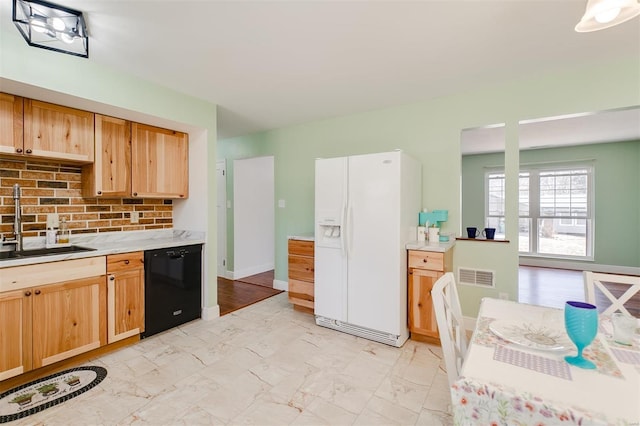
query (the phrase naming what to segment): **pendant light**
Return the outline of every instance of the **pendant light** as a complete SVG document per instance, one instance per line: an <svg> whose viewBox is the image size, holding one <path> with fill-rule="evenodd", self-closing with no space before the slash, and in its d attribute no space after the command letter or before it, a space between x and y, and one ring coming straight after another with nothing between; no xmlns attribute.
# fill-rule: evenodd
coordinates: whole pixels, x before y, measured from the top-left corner
<svg viewBox="0 0 640 426"><path fill-rule="evenodd" d="M595 31L611 27L632 19L640 14L640 5L637 0L588 0L585 13L581 20L575 27L575 31L580 32L588 32Z"/></svg>

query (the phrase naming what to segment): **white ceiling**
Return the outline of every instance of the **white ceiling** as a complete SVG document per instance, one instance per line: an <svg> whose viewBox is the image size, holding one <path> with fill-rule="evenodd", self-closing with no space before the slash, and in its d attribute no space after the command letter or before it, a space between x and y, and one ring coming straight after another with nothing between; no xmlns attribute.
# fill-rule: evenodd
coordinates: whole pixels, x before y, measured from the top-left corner
<svg viewBox="0 0 640 426"><path fill-rule="evenodd" d="M640 140L640 107L622 108L614 110L584 113L522 121L519 126L518 133L518 140L520 149L535 149L553 147ZM504 124L496 124L477 128L465 129L461 132L461 151L463 155L496 152L504 152L505 142Z"/></svg>
<svg viewBox="0 0 640 426"><path fill-rule="evenodd" d="M218 138L224 138L321 119L419 101L526 76L596 64L627 57L640 56L640 18L603 31L578 34L573 29L585 10L586 0L418 1L288 1L52 0L56 3L84 11L90 35L90 60L218 104ZM4 19L10 19L11 0L3 0L0 5ZM14 26L3 21L0 37L9 32L18 34Z"/></svg>

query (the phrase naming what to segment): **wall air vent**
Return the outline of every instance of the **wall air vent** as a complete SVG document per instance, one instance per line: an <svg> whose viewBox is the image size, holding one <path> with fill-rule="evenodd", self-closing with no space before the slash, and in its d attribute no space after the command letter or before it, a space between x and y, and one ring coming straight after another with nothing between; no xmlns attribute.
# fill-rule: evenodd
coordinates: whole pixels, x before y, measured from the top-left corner
<svg viewBox="0 0 640 426"><path fill-rule="evenodd" d="M495 287L495 272L488 270L483 270L468 268L462 268L458 268L459 283L462 284L484 287Z"/></svg>

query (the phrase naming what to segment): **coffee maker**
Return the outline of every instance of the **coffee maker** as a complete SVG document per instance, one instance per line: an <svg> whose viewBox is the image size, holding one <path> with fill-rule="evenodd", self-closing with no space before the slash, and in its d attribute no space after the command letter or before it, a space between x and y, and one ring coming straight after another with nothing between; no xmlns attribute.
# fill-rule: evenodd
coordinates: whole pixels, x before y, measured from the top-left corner
<svg viewBox="0 0 640 426"><path fill-rule="evenodd" d="M425 210L419 213L419 226L423 226L427 227L434 226L440 229L442 222L446 222L448 219L448 210L433 210L429 212ZM449 241L449 235L439 235L439 242L445 242Z"/></svg>

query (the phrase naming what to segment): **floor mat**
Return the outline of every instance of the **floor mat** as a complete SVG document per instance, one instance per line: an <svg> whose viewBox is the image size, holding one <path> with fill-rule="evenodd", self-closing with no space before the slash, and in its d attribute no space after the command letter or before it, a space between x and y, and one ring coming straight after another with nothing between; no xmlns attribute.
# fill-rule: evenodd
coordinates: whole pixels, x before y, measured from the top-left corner
<svg viewBox="0 0 640 426"><path fill-rule="evenodd" d="M0 424L23 418L64 402L91 389L101 382L107 376L107 369L97 366L84 366L63 371L20 386L0 394Z"/></svg>

